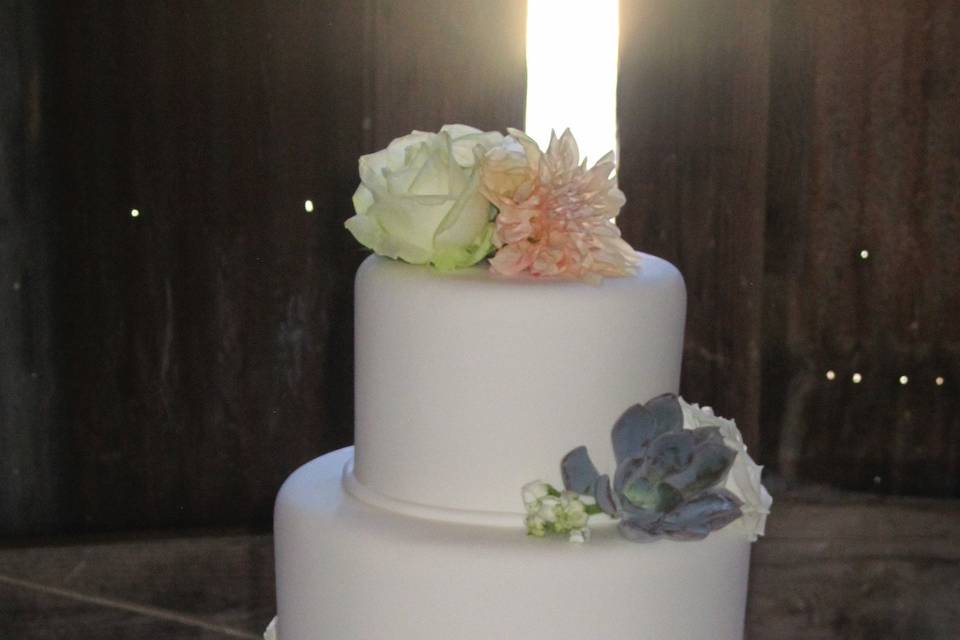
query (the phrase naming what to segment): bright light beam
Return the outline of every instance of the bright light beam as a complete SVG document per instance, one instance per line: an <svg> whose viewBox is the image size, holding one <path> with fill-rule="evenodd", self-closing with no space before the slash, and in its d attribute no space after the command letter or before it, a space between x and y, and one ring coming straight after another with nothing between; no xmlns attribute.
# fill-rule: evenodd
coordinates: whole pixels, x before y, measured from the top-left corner
<svg viewBox="0 0 960 640"><path fill-rule="evenodd" d="M525 131L545 149L552 129L559 135L568 126L576 137L582 158L588 156L590 165L610 150L617 152L616 109L616 90L618 55L618 0L528 0L527 27L527 89Z"/></svg>

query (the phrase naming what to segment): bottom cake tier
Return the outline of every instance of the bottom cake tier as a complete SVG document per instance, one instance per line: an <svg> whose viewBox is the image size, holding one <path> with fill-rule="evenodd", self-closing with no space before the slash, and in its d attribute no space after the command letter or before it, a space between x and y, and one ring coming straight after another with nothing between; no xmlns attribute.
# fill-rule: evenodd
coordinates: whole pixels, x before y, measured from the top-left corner
<svg viewBox="0 0 960 640"><path fill-rule="evenodd" d="M528 538L518 513L515 526L471 525L466 515L455 522L431 519L429 509L417 515L395 512L344 488L353 454L352 446L317 458L297 470L284 484L277 499L274 524L278 599L278 637L282 640L586 640L603 638L665 640L732 640L742 638L751 545L741 531L721 530L698 542L659 541L643 545L620 538L614 526L597 526L589 543L575 544L560 538Z"/></svg>

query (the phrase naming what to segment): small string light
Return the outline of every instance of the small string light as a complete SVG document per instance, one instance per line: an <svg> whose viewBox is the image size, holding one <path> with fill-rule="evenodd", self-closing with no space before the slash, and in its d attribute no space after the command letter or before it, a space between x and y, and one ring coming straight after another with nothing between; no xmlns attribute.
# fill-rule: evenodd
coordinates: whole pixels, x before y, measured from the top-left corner
<svg viewBox="0 0 960 640"><path fill-rule="evenodd" d="M309 200L305 200L304 204L304 208L307 213L310 213L314 211L314 205L312 201L312 200L307 199Z"/></svg>
<svg viewBox="0 0 960 640"><path fill-rule="evenodd" d="M943 376L937 376L934 381L937 386L943 386L945 381Z"/></svg>
<svg viewBox="0 0 960 640"><path fill-rule="evenodd" d="M908 384L909 380L908 376L902 374L899 378L899 384L904 385Z"/></svg>
<svg viewBox="0 0 960 640"><path fill-rule="evenodd" d="M836 373L832 370L828 370L825 375L827 380L833 381L836 377Z"/></svg>
<svg viewBox="0 0 960 640"><path fill-rule="evenodd" d="M858 372L854 372L851 378L853 383L855 384L859 384L862 380L862 375Z"/></svg>
<svg viewBox="0 0 960 640"><path fill-rule="evenodd" d="M140 216L140 211L137 208L131 209L130 214L131 218L136 218Z"/></svg>
<svg viewBox="0 0 960 640"><path fill-rule="evenodd" d="M866 249L862 249L859 253L860 258L864 260L868 259L869 257L869 251Z"/></svg>

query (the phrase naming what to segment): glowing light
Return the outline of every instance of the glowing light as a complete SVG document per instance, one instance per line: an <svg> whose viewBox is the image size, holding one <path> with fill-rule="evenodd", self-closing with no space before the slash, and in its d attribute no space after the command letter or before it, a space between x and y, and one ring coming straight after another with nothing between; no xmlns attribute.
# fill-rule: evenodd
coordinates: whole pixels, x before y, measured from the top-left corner
<svg viewBox="0 0 960 640"><path fill-rule="evenodd" d="M586 156L591 164L609 151L617 151L616 128L616 88L618 57L618 0L527 0L527 87L525 131L543 147L548 143L551 129L559 135L569 126L576 138L582 157Z"/></svg>
<svg viewBox="0 0 960 640"><path fill-rule="evenodd" d="M904 385L908 384L909 380L908 376L902 374L899 378L899 384Z"/></svg>
<svg viewBox="0 0 960 640"><path fill-rule="evenodd" d="M312 200L307 199L309 200L305 200L304 205L304 210L309 213L313 212L314 210L314 205L312 201Z"/></svg>
<svg viewBox="0 0 960 640"><path fill-rule="evenodd" d="M21 288L21 284L19 281L15 281L12 287L14 291L19 291Z"/></svg>
<svg viewBox="0 0 960 640"><path fill-rule="evenodd" d="M140 216L140 211L137 208L131 209L130 214L131 218L136 218Z"/></svg>
<svg viewBox="0 0 960 640"><path fill-rule="evenodd" d="M937 386L943 386L945 381L944 377L940 376L937 376L934 381Z"/></svg>
<svg viewBox="0 0 960 640"><path fill-rule="evenodd" d="M828 370L825 375L826 379L831 381L835 379L836 375L835 371L831 370Z"/></svg>
<svg viewBox="0 0 960 640"><path fill-rule="evenodd" d="M859 253L860 257L864 260L868 259L869 257L869 251L866 249L862 249Z"/></svg>
<svg viewBox="0 0 960 640"><path fill-rule="evenodd" d="M862 376L859 372L854 372L851 378L854 384L858 384L862 381L863 377Z"/></svg>

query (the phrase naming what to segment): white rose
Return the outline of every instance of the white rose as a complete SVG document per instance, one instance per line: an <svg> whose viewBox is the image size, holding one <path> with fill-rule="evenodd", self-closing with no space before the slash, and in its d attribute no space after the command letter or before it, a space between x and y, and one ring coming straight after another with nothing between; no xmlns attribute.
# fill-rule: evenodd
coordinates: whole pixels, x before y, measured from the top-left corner
<svg viewBox="0 0 960 640"><path fill-rule="evenodd" d="M392 141L386 149L361 157L359 164L361 184L352 198L356 214L344 223L358 241L378 254L416 264L432 264L439 269L446 270L472 265L486 257L492 247L494 206L479 192L480 168L476 159L504 138L497 132L485 132L463 125L446 125L437 133L415 131Z"/></svg>
<svg viewBox="0 0 960 640"><path fill-rule="evenodd" d="M743 515L738 521L748 534L752 542L764 534L766 518L772 505L772 498L761 482L762 466L756 464L749 455L735 422L715 415L711 408L688 403L680 398L680 403L683 413L685 430L703 427L718 427L726 446L737 452L724 487L743 501L741 509Z"/></svg>

